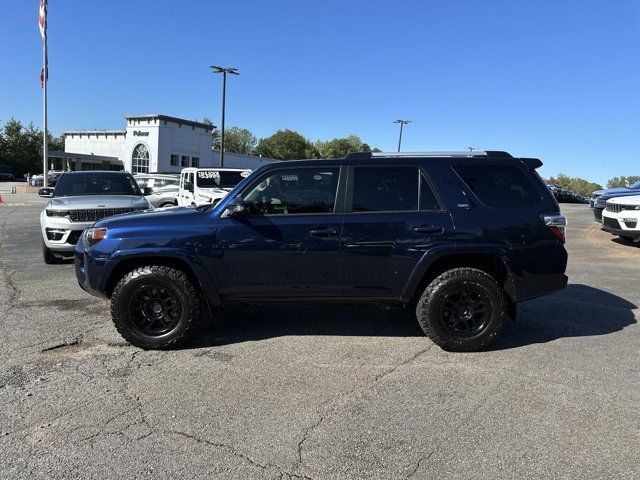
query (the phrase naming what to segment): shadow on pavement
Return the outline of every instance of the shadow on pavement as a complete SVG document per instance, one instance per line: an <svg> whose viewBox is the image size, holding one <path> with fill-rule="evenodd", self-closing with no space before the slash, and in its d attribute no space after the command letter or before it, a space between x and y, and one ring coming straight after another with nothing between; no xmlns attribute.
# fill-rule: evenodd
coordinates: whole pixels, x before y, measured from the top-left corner
<svg viewBox="0 0 640 480"><path fill-rule="evenodd" d="M212 321L203 320L203 325L187 348L198 348L260 340L285 336L321 335L330 336L353 336L422 337L423 333L417 323L413 310L408 307L378 308L374 306L331 306L308 304L230 304ZM604 335L618 331L629 325L636 323L633 312L636 307L633 303L610 293L584 285L570 284L567 288L555 294L523 303L518 306L518 319L516 323L509 322L490 350L501 350L548 342L561 338Z"/></svg>
<svg viewBox="0 0 640 480"><path fill-rule="evenodd" d="M618 296L593 287L580 284L569 284L565 289L552 295L525 302L518 306L518 320L513 324L508 324L492 346L491 350L500 350L547 342L562 338L606 335L619 331L628 326L636 323L633 311L636 305Z"/></svg>

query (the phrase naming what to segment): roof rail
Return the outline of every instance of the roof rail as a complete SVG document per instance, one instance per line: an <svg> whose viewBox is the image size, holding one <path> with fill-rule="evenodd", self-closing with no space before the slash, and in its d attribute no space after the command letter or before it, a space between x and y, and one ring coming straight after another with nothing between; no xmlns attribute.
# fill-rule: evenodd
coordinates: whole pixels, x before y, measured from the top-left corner
<svg viewBox="0 0 640 480"><path fill-rule="evenodd" d="M433 151L411 152L355 152L345 155L345 159L367 160L376 157L484 157L513 158L508 152L500 151L475 151Z"/></svg>

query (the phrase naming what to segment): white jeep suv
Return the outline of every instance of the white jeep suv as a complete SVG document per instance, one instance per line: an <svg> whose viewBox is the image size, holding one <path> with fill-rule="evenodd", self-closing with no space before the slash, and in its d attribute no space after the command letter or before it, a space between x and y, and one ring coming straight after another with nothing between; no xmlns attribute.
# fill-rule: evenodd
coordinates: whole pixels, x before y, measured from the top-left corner
<svg viewBox="0 0 640 480"><path fill-rule="evenodd" d="M603 229L624 239L629 241L640 242L640 195L634 195L615 198L607 200L605 209L602 214Z"/></svg>
<svg viewBox="0 0 640 480"><path fill-rule="evenodd" d="M105 217L140 210L145 210L153 208L143 195L132 175L126 172L106 171L81 171L79 172L65 172L59 178L55 188L41 188L38 192L39 196L51 198L40 216L43 258L45 263L50 264L58 263L65 258L72 257L77 243L85 229L91 227L93 223Z"/></svg>

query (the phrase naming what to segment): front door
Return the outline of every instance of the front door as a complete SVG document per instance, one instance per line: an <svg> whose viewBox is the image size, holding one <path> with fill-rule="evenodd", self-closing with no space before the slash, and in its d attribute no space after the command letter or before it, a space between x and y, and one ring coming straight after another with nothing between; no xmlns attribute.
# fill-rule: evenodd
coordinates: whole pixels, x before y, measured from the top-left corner
<svg viewBox="0 0 640 480"><path fill-rule="evenodd" d="M218 251L217 269L221 293L228 298L237 298L335 296L340 295L339 243L343 215L335 212L340 170L338 166L319 167L318 166L285 168L270 171L257 178L238 195L244 199L247 211L244 216L232 218L220 218L217 232L216 247Z"/></svg>
<svg viewBox="0 0 640 480"><path fill-rule="evenodd" d="M449 213L443 209L424 171L416 166L401 165L397 166L352 166L342 240L342 271L343 293L348 297L396 298L400 296L417 263L428 250L440 244L452 241L453 225Z"/></svg>

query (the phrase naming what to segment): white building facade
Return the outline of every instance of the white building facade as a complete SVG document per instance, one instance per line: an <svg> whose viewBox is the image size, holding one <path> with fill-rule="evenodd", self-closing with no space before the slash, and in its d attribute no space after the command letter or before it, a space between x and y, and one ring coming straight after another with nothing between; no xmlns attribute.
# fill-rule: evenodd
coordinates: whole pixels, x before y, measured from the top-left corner
<svg viewBox="0 0 640 480"><path fill-rule="evenodd" d="M186 167L210 167L219 166L219 152L212 150L212 140L213 126L204 123L157 114L125 116L127 125L125 130L107 131L65 131L65 151L71 155L76 154L115 157L122 161L124 169L132 173L165 172L177 172ZM225 152L225 167L236 168L256 168L264 163L270 163L276 160L229 153Z"/></svg>

